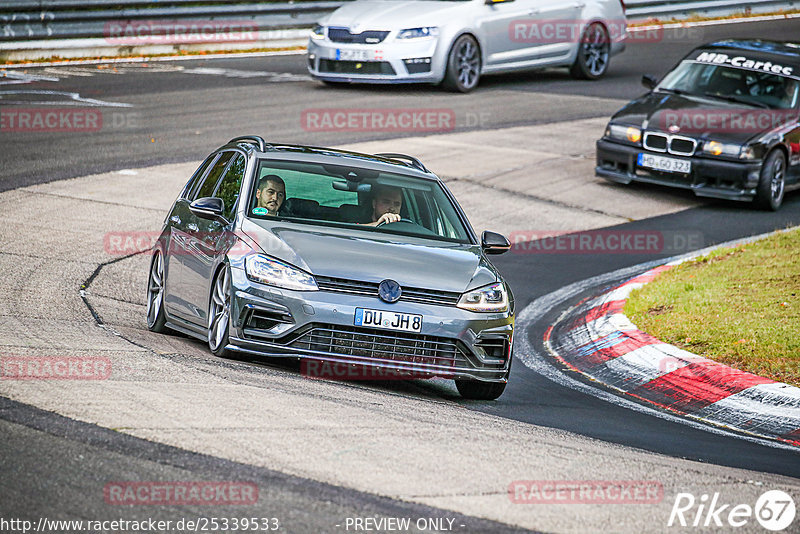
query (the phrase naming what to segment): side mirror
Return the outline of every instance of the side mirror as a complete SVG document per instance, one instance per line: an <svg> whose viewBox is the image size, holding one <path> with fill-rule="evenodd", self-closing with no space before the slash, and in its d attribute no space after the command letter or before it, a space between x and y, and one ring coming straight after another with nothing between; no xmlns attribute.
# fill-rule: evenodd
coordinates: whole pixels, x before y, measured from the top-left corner
<svg viewBox="0 0 800 534"><path fill-rule="evenodd" d="M190 204L189 209L197 216L205 219L214 220L224 220L223 214L224 206L224 202L221 198L213 197L206 197L197 199Z"/></svg>
<svg viewBox="0 0 800 534"><path fill-rule="evenodd" d="M511 248L511 244L507 238L501 234L489 231L484 231L482 235L481 242L482 249L488 254L502 254L506 252Z"/></svg>
<svg viewBox="0 0 800 534"><path fill-rule="evenodd" d="M651 75L642 75L641 82L644 87L650 90L654 89L658 83L655 77Z"/></svg>

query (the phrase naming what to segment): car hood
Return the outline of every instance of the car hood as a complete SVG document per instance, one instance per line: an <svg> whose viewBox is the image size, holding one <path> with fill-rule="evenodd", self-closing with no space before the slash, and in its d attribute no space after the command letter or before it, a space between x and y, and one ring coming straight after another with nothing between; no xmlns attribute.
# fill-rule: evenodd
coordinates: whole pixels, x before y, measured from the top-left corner
<svg viewBox="0 0 800 534"><path fill-rule="evenodd" d="M314 226L288 222L245 219L241 230L258 243L266 254L308 271L314 275L370 282L379 282L385 279L393 279L403 286L453 292L461 292L497 281L498 276L491 264L484 258L478 245L451 243L441 243L424 239L365 231Z"/></svg>
<svg viewBox="0 0 800 534"><path fill-rule="evenodd" d="M619 111L612 118L612 122L646 128L651 131L663 131L701 139L712 138L716 140L742 144L767 131L757 128L739 128L731 127L720 121L738 114L757 118L761 114L786 114L791 110L771 110L751 107L741 104L727 102L710 98L652 92L632 101ZM668 130L668 125L676 124L681 128L676 131Z"/></svg>
<svg viewBox="0 0 800 534"><path fill-rule="evenodd" d="M358 33L367 30L387 30L442 25L448 20L450 12L464 7L466 2L439 1L425 0L411 1L389 0L363 0L345 4L320 22L325 25L350 28L351 32Z"/></svg>

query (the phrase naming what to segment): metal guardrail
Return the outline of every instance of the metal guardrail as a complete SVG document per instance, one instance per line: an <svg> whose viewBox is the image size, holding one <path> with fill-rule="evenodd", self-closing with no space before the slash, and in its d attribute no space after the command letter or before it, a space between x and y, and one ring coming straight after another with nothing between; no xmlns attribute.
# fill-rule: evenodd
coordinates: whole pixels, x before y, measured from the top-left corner
<svg viewBox="0 0 800 534"><path fill-rule="evenodd" d="M246 21L260 31L299 28L308 28L315 22L347 1L296 0L287 2L259 2L236 0L101 0L84 1L77 0L4 0L0 6L0 42L29 41L56 39L107 38L107 22L152 21L242 22ZM628 19L665 18L690 12L706 13L739 12L751 9L800 7L800 1L752 0L739 1L721 0L626 0Z"/></svg>
<svg viewBox="0 0 800 534"><path fill-rule="evenodd" d="M627 12L627 19L668 18L677 15L693 13L715 15L730 13L757 11L763 11L767 9L795 9L800 8L800 1L772 0L747 0L735 2L727 0L626 0Z"/></svg>
<svg viewBox="0 0 800 534"><path fill-rule="evenodd" d="M102 38L107 36L107 24L111 22L122 23L145 20L150 21L215 22L250 22L258 30L273 30L295 28L309 28L321 17L343 5L344 1L304 1L260 3L244 2L240 0L219 0L202 2L197 0L144 1L140 0L95 0L91 2L78 2L74 0L9 0L0 4L0 42L31 40L88 38Z"/></svg>

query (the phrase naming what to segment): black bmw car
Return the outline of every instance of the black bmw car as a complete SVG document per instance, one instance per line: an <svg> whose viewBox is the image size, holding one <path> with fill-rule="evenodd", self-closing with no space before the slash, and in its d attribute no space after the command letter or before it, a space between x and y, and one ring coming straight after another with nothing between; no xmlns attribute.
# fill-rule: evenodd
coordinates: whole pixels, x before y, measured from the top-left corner
<svg viewBox="0 0 800 534"><path fill-rule="evenodd" d="M628 104L612 117L602 138L597 141L596 175L617 183L645 182L689 189L698 196L750 201L765 209L778 210L786 191L800 187L800 43L783 43L761 40L725 40L704 45L692 51L659 81L646 75L641 82L651 91Z"/></svg>

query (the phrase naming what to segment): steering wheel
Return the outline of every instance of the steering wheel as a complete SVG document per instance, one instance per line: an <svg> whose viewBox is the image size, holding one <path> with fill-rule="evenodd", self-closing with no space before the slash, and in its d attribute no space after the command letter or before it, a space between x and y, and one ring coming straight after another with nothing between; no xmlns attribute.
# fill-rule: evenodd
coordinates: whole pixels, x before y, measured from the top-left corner
<svg viewBox="0 0 800 534"><path fill-rule="evenodd" d="M407 218L401 218L400 220L391 222L382 222L377 225L376 228L379 227L389 224L393 224L403 222L412 224L416 225L417 223Z"/></svg>

